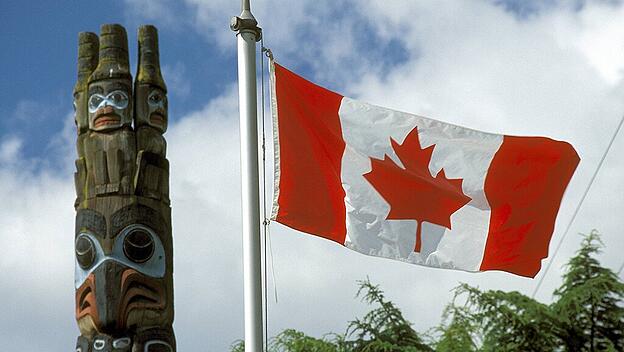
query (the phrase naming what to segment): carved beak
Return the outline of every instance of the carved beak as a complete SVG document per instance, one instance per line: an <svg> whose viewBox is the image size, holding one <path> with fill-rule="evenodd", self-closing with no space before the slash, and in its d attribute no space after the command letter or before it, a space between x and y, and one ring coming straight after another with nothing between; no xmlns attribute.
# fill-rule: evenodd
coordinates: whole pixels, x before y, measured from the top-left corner
<svg viewBox="0 0 624 352"><path fill-rule="evenodd" d="M121 276L126 267L114 261L109 260L102 263L93 273L95 280L95 300L99 319L96 322L98 331L105 333L111 333L117 328L117 324L119 320L118 316L121 297L119 297Z"/></svg>

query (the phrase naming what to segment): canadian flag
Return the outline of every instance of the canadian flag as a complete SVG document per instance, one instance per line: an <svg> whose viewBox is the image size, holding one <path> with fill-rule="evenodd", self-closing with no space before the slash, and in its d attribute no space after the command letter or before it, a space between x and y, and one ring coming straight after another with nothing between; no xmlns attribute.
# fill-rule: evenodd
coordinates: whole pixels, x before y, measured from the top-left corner
<svg viewBox="0 0 624 352"><path fill-rule="evenodd" d="M482 132L411 114L386 109L345 97L309 82L276 63L272 63L271 78L275 149L275 189L272 219L294 229L328 239L364 254L389 258L422 265L471 271L500 270L534 278L541 266L541 259L546 257L557 214L564 191L580 160L571 144L542 137L516 137Z"/></svg>

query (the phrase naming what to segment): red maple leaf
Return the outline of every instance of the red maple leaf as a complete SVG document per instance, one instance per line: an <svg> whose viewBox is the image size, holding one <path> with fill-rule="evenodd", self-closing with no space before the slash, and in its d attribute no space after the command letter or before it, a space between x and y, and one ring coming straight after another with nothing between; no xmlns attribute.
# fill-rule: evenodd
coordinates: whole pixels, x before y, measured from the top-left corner
<svg viewBox="0 0 624 352"><path fill-rule="evenodd" d="M402 145L391 138L392 147L403 164L404 168L396 165L386 154L383 160L371 158L372 170L368 173L363 175L390 205L390 211L386 219L397 220L413 219L417 221L415 252L421 252L421 240L422 222L425 221L451 229L450 216L456 211L469 202L471 198L462 193L462 179L447 179L443 168L434 178L429 172L429 164L435 145L422 149L419 140L416 126L406 137Z"/></svg>

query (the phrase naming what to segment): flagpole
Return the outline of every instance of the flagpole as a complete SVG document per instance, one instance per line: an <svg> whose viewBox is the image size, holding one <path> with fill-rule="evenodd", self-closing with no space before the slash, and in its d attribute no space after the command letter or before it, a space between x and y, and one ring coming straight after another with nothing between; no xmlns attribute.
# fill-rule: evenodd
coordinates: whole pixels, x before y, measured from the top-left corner
<svg viewBox="0 0 624 352"><path fill-rule="evenodd" d="M245 352L261 352L263 343L262 314L261 248L260 237L259 177L258 154L257 107L256 67L256 42L261 39L261 30L251 12L249 0L241 0L241 14L230 21L230 28L237 33L240 130L242 188L242 208L244 295L245 335Z"/></svg>

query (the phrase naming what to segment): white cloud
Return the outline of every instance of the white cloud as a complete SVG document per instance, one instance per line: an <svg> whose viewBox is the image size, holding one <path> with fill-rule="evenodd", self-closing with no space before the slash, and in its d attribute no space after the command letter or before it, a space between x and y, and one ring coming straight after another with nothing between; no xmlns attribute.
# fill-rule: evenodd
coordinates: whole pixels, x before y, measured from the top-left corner
<svg viewBox="0 0 624 352"><path fill-rule="evenodd" d="M162 65L162 73L166 80L167 88L168 92L176 97L182 98L183 99L189 96L191 92L191 86L190 82L186 76L186 69L185 64L179 61L172 65Z"/></svg>
<svg viewBox="0 0 624 352"><path fill-rule="evenodd" d="M6 138L5 140L0 143L0 164L12 164L16 162L19 155L20 150L22 147L23 141L19 138L15 136L11 136Z"/></svg>
<svg viewBox="0 0 624 352"><path fill-rule="evenodd" d="M157 19L167 25L173 24L176 20L175 13L171 11L171 6L174 6L174 1L168 0L151 0L147 1L141 0L124 0L125 6L126 4L127 17L131 19L139 17L149 20Z"/></svg>
<svg viewBox="0 0 624 352"><path fill-rule="evenodd" d="M622 79L624 64L624 52L623 48L624 38L624 23L620 20L624 14L624 8L620 6L616 7L605 3L591 6L581 13L579 20L583 29L580 38L577 42L579 48L587 58L591 65L600 72L601 76L610 83L616 83Z"/></svg>
<svg viewBox="0 0 624 352"><path fill-rule="evenodd" d="M235 278L241 278L242 272L240 228L240 197L239 156L237 124L237 91L232 87L201 110L190 114L171 127L166 136L169 145L168 158L171 163L171 189L175 260L176 327L179 350L195 350L199 348L222 350L232 341L240 337L242 329L242 281ZM202 335L207 338L202 345Z"/></svg>
<svg viewBox="0 0 624 352"><path fill-rule="evenodd" d="M343 3L329 0L303 1L275 0L260 0L252 2L252 12L259 21L267 47L272 48L276 59L282 63L312 67L315 79L328 80L334 85L344 89L343 82L351 76L368 72L377 72L381 70L380 59L381 53L373 51L364 53L355 49L368 47L367 39L375 39L365 26L365 19L355 6L358 2L351 0ZM185 0L185 11L175 10L171 3L166 12L165 23L176 13L175 24L186 27L191 23L194 29L212 43L216 43L215 49L230 54L236 50L236 35L229 28L229 22L232 17L240 14L240 2L225 0ZM145 0L133 0L131 10L139 4L150 2ZM378 38L383 45L388 44L382 38Z"/></svg>
<svg viewBox="0 0 624 352"><path fill-rule="evenodd" d="M0 164L0 207L0 247L4 253L0 256L0 299L10 303L3 306L3 315L10 319L0 319L0 339L8 350L48 350L50 346L65 346L68 350L73 344L73 338L66 340L73 331L77 332L73 318L73 206L74 196L71 178L52 169L36 170L33 166L37 161L22 159L17 139L9 138L2 146L3 153L8 150L7 156ZM32 338L32 324L35 320L40 326L55 327L39 331L37 340ZM66 335L57 332L66 331Z"/></svg>
<svg viewBox="0 0 624 352"><path fill-rule="evenodd" d="M24 99L19 101L18 100L14 113L14 119L21 121L27 121L27 122L40 120L47 116L46 112L49 107L41 103L31 99Z"/></svg>

